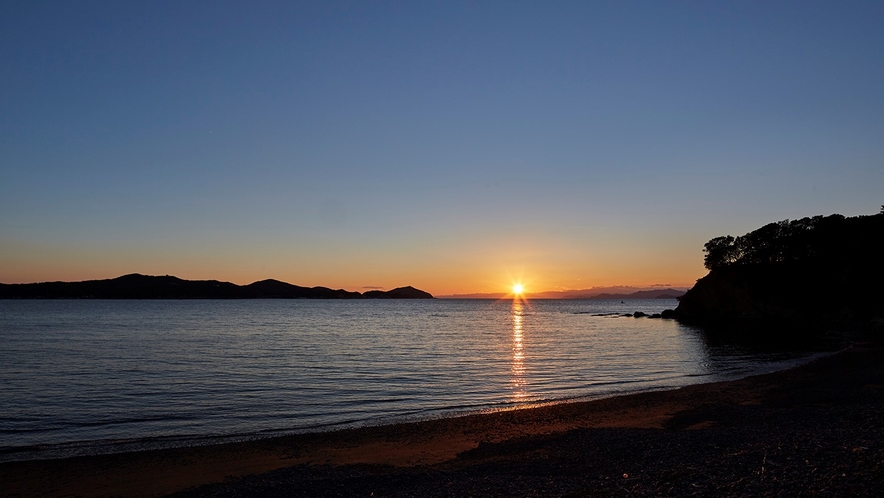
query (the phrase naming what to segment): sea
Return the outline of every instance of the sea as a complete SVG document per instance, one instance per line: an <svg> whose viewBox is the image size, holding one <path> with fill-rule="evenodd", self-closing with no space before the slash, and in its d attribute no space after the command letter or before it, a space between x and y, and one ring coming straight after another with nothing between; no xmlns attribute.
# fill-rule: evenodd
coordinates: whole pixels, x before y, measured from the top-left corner
<svg viewBox="0 0 884 498"><path fill-rule="evenodd" d="M623 317L636 311L652 314L677 305L675 300L273 300L0 300L0 461L30 460L204 444L522 408L731 379L792 367L815 356L808 351L762 351L709 342L699 330L668 319Z"/></svg>

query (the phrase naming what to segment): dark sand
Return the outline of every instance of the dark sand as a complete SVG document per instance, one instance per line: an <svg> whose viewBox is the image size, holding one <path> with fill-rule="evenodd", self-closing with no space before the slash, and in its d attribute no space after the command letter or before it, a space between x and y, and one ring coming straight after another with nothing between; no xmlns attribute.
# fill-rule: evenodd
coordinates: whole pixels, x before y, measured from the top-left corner
<svg viewBox="0 0 884 498"><path fill-rule="evenodd" d="M884 347L864 344L795 369L728 382L691 386L671 391L644 393L601 400L389 426L292 436L242 443L54 460L0 464L0 496L117 496L148 497L180 492L182 497L209 496L670 496L774 495L877 496L884 494Z"/></svg>

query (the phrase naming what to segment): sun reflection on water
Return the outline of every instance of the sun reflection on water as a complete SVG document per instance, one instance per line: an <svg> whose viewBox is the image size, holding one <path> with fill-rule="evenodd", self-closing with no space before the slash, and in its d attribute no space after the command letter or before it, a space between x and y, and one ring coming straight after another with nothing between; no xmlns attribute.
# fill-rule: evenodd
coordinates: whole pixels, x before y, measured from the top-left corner
<svg viewBox="0 0 884 498"><path fill-rule="evenodd" d="M511 388L513 393L512 397L512 401L517 402L524 401L528 396L526 389L523 338L523 319L524 303L518 299L514 299L511 310L513 334L512 339Z"/></svg>

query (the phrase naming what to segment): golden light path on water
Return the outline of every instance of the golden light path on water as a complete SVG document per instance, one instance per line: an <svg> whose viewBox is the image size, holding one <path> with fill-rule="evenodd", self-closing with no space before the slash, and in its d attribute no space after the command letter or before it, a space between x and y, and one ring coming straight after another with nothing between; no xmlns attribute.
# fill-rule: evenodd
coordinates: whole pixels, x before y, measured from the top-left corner
<svg viewBox="0 0 884 498"><path fill-rule="evenodd" d="M511 386L513 394L512 401L517 402L524 401L528 396L526 389L523 338L523 314L525 305L518 296L513 299L511 311L512 321L512 341Z"/></svg>

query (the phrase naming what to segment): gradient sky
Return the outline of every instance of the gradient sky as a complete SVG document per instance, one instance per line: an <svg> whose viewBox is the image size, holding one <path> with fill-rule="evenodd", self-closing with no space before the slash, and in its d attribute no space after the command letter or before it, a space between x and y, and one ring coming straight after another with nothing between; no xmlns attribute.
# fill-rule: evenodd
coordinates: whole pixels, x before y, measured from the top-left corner
<svg viewBox="0 0 884 498"><path fill-rule="evenodd" d="M743 234L769 222L820 214L875 214L884 202L884 2L581 2L23 2L1 1L0 18L0 282L101 279L134 272L247 283L265 278L354 290L412 285L436 294L501 291L517 278L533 291L612 285L690 285L703 274L702 245L713 236Z"/></svg>

